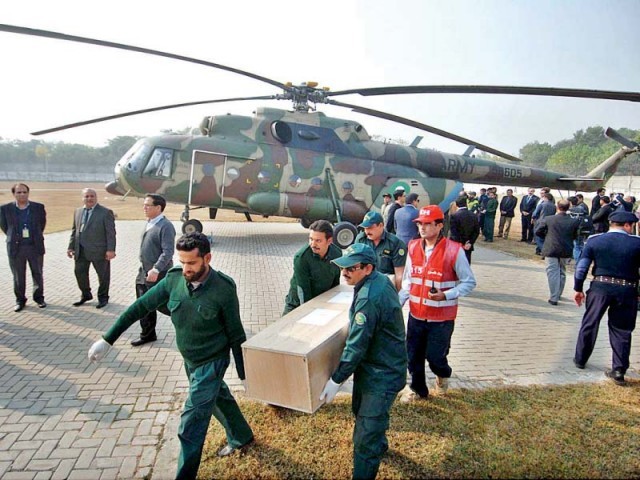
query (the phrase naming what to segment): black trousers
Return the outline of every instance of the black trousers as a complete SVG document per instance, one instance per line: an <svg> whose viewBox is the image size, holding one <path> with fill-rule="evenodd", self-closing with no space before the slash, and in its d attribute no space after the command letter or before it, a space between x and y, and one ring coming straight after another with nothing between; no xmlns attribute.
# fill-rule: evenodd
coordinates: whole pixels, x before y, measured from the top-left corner
<svg viewBox="0 0 640 480"><path fill-rule="evenodd" d="M592 282L591 286L586 295L586 307L576 345L575 359L577 363L585 364L593 352L597 337L600 322L605 313L608 312L608 321L609 339L612 350L612 369L625 373L628 369L632 335L636 323L638 300L636 288L604 284L600 282Z"/></svg>
<svg viewBox="0 0 640 480"><path fill-rule="evenodd" d="M432 372L439 377L447 378L451 376L452 370L448 363L447 357L450 349L451 338L454 330L454 321L432 322L417 320L410 314L408 319L407 330L407 340L408 368L412 378L410 388L423 397L428 396L428 388L426 384L425 363L426 359Z"/></svg>
<svg viewBox="0 0 640 480"><path fill-rule="evenodd" d="M79 289L81 290L83 298L87 298L92 296L89 275L89 268L92 264L98 277L99 284L98 293L98 299L106 301L109 299L110 275L110 262L104 258L100 260L89 260L85 257L83 248L80 248L80 253L75 260L75 267L74 271Z"/></svg>
<svg viewBox="0 0 640 480"><path fill-rule="evenodd" d="M37 253L34 246L20 246L15 255L8 254L9 264L13 277L14 292L16 299L16 303L24 304L27 300L26 293L26 267L28 263L31 272L33 285L33 300L36 302L44 302L43 267L43 256Z"/></svg>
<svg viewBox="0 0 640 480"><path fill-rule="evenodd" d="M533 226L531 220L531 214L526 216L522 215L521 217L522 229L521 239L529 242L533 241Z"/></svg>
<svg viewBox="0 0 640 480"><path fill-rule="evenodd" d="M157 338L155 329L157 321L157 312L154 310L140 319L141 331L140 338L144 340ZM136 298L139 298L166 276L166 271L159 273L158 278L156 282L146 282L143 284L136 284Z"/></svg>

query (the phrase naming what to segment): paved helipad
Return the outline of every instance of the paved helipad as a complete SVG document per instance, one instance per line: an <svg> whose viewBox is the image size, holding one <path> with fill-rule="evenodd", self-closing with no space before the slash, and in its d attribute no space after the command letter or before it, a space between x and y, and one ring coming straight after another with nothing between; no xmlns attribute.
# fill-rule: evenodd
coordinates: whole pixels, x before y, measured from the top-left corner
<svg viewBox="0 0 640 480"><path fill-rule="evenodd" d="M24 311L14 314L11 276L4 251L0 253L0 276L5 279L0 295L0 477L4 479L58 479L173 478L178 448L175 431L187 385L180 356L175 349L173 331L169 318L159 314L157 342L134 349L128 342L139 334L138 326L131 327L98 366L87 362L87 349L135 297L134 288L139 240L145 222L117 222L118 248L112 267L111 303L103 310L94 309L95 301L78 308L70 305L79 298L71 261L65 255L69 232L47 235L44 273L47 308L41 311L30 301ZM559 306L550 306L543 263L524 260L480 247L474 254L473 268L479 283L472 295L462 300L449 358L454 371L452 387L475 388L504 385L554 384L602 381L611 356L605 323L587 370L576 370L571 361L582 312L570 301L571 281ZM243 223L205 223L205 233L214 232L213 266L232 276L238 284L242 319L249 336L279 318L292 269L292 254L306 242L306 230L294 223ZM630 376L637 376L640 365L636 332L632 352ZM228 371L228 382L232 388L241 388L233 367Z"/></svg>

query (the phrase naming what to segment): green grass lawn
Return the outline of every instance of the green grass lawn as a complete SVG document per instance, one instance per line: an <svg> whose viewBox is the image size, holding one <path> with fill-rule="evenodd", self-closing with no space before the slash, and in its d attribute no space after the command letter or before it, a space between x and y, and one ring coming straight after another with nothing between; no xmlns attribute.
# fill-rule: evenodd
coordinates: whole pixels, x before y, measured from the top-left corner
<svg viewBox="0 0 640 480"><path fill-rule="evenodd" d="M436 397L410 405L395 404L391 413L391 424L388 434L390 449L383 461L377 478L640 478L640 382L633 381L625 388L608 383L550 387L506 388L479 390L453 390L445 397ZM223 459L216 458L216 451L226 443L223 430L216 421L212 421L198 478L351 478L353 420L350 408L350 396L345 395L311 415L273 407L246 400L239 400L241 408L254 430L256 441L250 448Z"/></svg>

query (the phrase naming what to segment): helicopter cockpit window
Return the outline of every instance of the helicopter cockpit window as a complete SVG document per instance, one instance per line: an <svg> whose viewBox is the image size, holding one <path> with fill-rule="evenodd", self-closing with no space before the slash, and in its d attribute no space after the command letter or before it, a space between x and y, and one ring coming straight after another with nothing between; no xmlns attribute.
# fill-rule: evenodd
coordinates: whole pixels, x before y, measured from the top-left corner
<svg viewBox="0 0 640 480"><path fill-rule="evenodd" d="M292 138L292 131L290 126L286 123L282 121L274 121L271 126L271 131L273 135L276 139L282 143L289 143Z"/></svg>
<svg viewBox="0 0 640 480"><path fill-rule="evenodd" d="M164 178L169 178L172 173L173 150L165 148L155 148L149 161L142 175Z"/></svg>

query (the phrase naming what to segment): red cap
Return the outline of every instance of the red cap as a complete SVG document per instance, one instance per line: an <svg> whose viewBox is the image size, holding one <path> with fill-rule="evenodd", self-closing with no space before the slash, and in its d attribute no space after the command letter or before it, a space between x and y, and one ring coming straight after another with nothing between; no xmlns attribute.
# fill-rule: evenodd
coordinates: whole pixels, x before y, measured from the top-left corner
<svg viewBox="0 0 640 480"><path fill-rule="evenodd" d="M419 216L412 222L431 223L437 220L444 220L444 213L438 205L428 205L428 206L421 208L419 212Z"/></svg>

